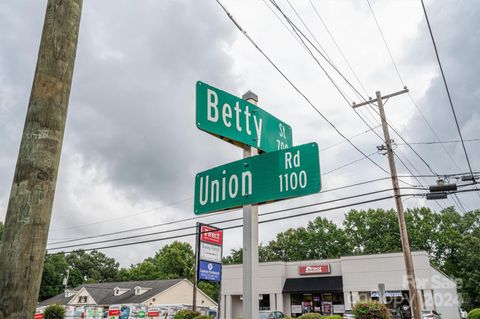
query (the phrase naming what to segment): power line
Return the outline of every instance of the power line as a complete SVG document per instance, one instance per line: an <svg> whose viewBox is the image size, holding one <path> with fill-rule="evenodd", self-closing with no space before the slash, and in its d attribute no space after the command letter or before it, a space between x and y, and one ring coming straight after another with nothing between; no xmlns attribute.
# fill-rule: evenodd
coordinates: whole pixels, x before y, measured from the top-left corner
<svg viewBox="0 0 480 319"><path fill-rule="evenodd" d="M156 211L160 209L177 205L193 199L193 197L189 197L174 202L144 211L139 213L131 214L127 216L122 216L114 218L111 218L90 223L74 226L55 229L51 230L54 231L67 230L80 228L103 223L107 222L111 223L110 222L118 220L127 219L141 215L142 215Z"/></svg>
<svg viewBox="0 0 480 319"><path fill-rule="evenodd" d="M303 40L298 33L300 33L305 40L323 57L357 94L361 98L366 101L366 100L356 88L346 78L331 61L328 60L293 22L288 17L282 10L278 4L276 4L274 0L270 0L276 8L284 17L291 26L304 45L305 48L311 56L316 62L327 76L332 82L342 96L346 101L344 94L341 92L336 84L325 69L318 60L308 48ZM423 162L429 169L434 175L435 173L430 166L420 154L410 145L391 124L387 122L389 126L410 148ZM359 113L354 108L354 112L375 134L383 143L383 138L375 131L373 129ZM350 104L347 100L347 103L350 108ZM374 111L378 114L377 110Z"/></svg>
<svg viewBox="0 0 480 319"><path fill-rule="evenodd" d="M285 74L269 57L257 44L247 33L239 24L230 13L223 5L219 0L215 0L225 13L232 22L237 28L249 41L267 60L275 69L292 87L327 123L343 138L353 147L360 153L376 166L384 172L388 174L388 171L386 170L377 163L371 159L360 149L350 140L318 109L310 100Z"/></svg>
<svg viewBox="0 0 480 319"><path fill-rule="evenodd" d="M298 206L277 210L261 214L258 216L265 216L284 212L294 210L332 203L340 201L352 199L360 197L368 196L388 191L391 191L391 189L384 189L382 190L374 191L335 199L326 201L319 202ZM171 230L167 230L143 234L134 235L130 236L99 241L88 243L84 243L67 246L49 248L57 250L57 249L70 248L79 246L103 243L120 240L124 240L144 237L162 234L184 230L190 229L196 226L185 226L187 227L178 228ZM213 222L210 224L215 225L235 221L242 220L242 216L241 218L226 219L222 221ZM81 238L74 240L67 240L51 244L51 245L55 244L75 242L92 238L92 236ZM97 235L96 238L101 237L105 237L108 235L101 236ZM418 189L416 188L405 188L408 189ZM182 221L186 221L192 219L187 219Z"/></svg>
<svg viewBox="0 0 480 319"><path fill-rule="evenodd" d="M304 213L275 218L270 220L259 221L259 224L286 219L288 219L311 214L338 209L354 206L357 206L363 204L370 203L386 199L394 198L390 195L379 199L373 199L334 207L322 209L310 212ZM118 244L107 246L92 248L82 249L85 251L103 249L119 247L134 245L153 242L162 240L166 240L175 239L197 235L196 231L195 233L182 234L168 237L145 240L127 243ZM243 227L243 225L239 225L223 227L223 230L227 230L232 229ZM48 250L57 250L66 248L70 248L65 246L51 249ZM213 222L212 225L216 225Z"/></svg>
<svg viewBox="0 0 480 319"><path fill-rule="evenodd" d="M379 23L373 8L368 0L366 0L376 24L378 30L381 36L386 49L393 65L395 69L397 75L402 85L405 87L405 84L401 76L398 68L389 46ZM426 161L398 132L393 126L387 123L389 126L400 138L413 152L427 167L433 174L436 174L431 167ZM440 140L438 136L424 115L419 108L417 104L413 99L410 93L408 94L410 99L421 116L436 138ZM456 167L460 170L460 169L450 154L447 150L443 144L442 146L446 153L450 158ZM436 200L436 202L440 207L440 205ZM412 166L416 169L413 163Z"/></svg>
<svg viewBox="0 0 480 319"><path fill-rule="evenodd" d="M392 54L386 40L382 30L380 26L376 16L371 5L369 0L366 0L376 24L384 43L388 53L391 59L395 69L398 77L403 86L405 86L405 84L401 76L396 63L395 62Z"/></svg>
<svg viewBox="0 0 480 319"><path fill-rule="evenodd" d="M466 148L458 121L455 109L452 100L448 85L446 79L440 59L438 51L429 20L425 5L423 0L421 2L425 17L434 48L437 60L445 87L447 94L449 102L453 115L457 129L462 145L470 172L473 179L474 179L473 171L470 162Z"/></svg>
<svg viewBox="0 0 480 319"><path fill-rule="evenodd" d="M296 218L320 213L322 212L335 210L355 206L377 202L393 198L395 196L392 195L388 196L372 199L354 203L347 204L339 206L301 213L259 221L259 224L263 224L287 219ZM183 234L172 236L152 239L134 242L130 242L106 246L91 248L85 248L81 250L88 251L121 247L168 240L183 238L198 235L198 232ZM468 192L477 191L476 189L469 189L467 190L459 190L454 192L450 192L449 194L464 193ZM403 197L414 197L425 196L426 193L422 194L406 194L400 195ZM232 226L224 227L223 230L228 230L243 227L241 224ZM66 252L61 252L50 254L48 255L58 254L62 254L71 253L72 251Z"/></svg>
<svg viewBox="0 0 480 319"><path fill-rule="evenodd" d="M459 140L449 140L441 141L443 140L439 140L438 141L434 141L414 142L409 142L409 144L414 145L428 145L443 144L456 143L460 143L463 141ZM480 142L480 138L476 138L474 139L465 139L464 142ZM407 145L404 143L394 143L397 145Z"/></svg>

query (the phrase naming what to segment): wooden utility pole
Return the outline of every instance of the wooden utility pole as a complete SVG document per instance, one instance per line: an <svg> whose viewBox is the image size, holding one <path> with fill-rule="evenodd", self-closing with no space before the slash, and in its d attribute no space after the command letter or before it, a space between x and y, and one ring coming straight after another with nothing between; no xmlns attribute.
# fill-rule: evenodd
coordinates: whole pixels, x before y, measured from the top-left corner
<svg viewBox="0 0 480 319"><path fill-rule="evenodd" d="M18 319L32 318L37 303L53 203L66 119L76 51L83 0L48 0L44 24L30 99L6 215L3 239L0 249L0 318Z"/></svg>
<svg viewBox="0 0 480 319"><path fill-rule="evenodd" d="M398 223L399 223L400 235L406 270L407 278L409 289L410 301L413 317L418 318L422 318L421 313L421 306L422 304L421 297L418 293L416 285L413 262L410 248L408 234L405 220L403 204L400 192L398 178L390 136L383 104L383 100L402 94L407 93L408 90L405 86L405 89L382 97L379 91L376 92L377 100L371 100L357 104L353 104L354 108L369 104L375 101L377 102L382 124L390 170L397 211Z"/></svg>

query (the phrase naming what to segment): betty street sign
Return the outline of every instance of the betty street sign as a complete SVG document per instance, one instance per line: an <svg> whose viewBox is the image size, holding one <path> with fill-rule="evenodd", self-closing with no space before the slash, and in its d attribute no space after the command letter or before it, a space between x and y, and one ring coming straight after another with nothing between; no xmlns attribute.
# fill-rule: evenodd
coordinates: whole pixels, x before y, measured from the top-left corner
<svg viewBox="0 0 480 319"><path fill-rule="evenodd" d="M196 124L198 128L211 134L241 147L245 145L251 146L266 152L270 152L287 148L292 146L292 131L290 126L253 104L233 95L202 82L198 81L196 87Z"/></svg>
<svg viewBox="0 0 480 319"><path fill-rule="evenodd" d="M289 198L307 195L319 192L321 187L318 144L310 143L286 149L250 157L211 169L197 174L195 182L195 201L194 206L195 214L200 214L239 207L244 205L271 202Z"/></svg>

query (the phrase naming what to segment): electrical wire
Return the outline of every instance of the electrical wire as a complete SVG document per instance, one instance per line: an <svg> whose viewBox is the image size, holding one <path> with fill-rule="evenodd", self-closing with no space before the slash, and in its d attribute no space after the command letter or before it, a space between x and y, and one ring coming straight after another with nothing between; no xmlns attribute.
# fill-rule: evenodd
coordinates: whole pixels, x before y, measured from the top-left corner
<svg viewBox="0 0 480 319"><path fill-rule="evenodd" d="M359 148L342 133L310 100L286 75L270 58L257 44L247 33L239 24L230 13L223 5L219 0L215 0L219 6L220 6L227 16L237 28L249 41L267 60L275 69L290 85L326 122L344 139L354 148L376 166L385 173L389 174L387 170L371 159Z"/></svg>
<svg viewBox="0 0 480 319"><path fill-rule="evenodd" d="M286 216L278 217L266 220L259 221L259 224L263 224L273 222L316 214L323 212L335 210L372 203L394 198L394 195L382 197L338 206L311 211ZM89 247L81 249L84 251L88 251L105 249L122 247L141 244L162 241L182 238L195 236L201 233L193 232L195 233L190 233L160 238L131 242L123 243L112 245L91 248ZM470 189L466 190L458 190L454 192L449 192L449 194L457 193L476 192L476 189ZM425 196L426 193L422 194L407 194L399 195L402 197L414 197ZM240 225L236 225L224 227L223 230L227 230L239 228L244 227L241 223ZM54 253L47 253L48 255L61 254L66 254L70 253L75 250L70 251L65 251Z"/></svg>
<svg viewBox="0 0 480 319"><path fill-rule="evenodd" d="M319 202L288 208L276 210L264 213L258 216L265 216L300 209L321 205L332 203L345 200L368 196L384 192L391 191L391 189L384 189L380 190L364 193L326 201ZM144 237L162 234L179 231L186 230L196 226L185 226L187 227L178 228L174 229L135 235L130 236L99 241L88 243L74 244L74 245L51 248L48 249L59 249L77 247L77 246L103 243L120 240L124 240ZM80 241L93 238L89 236L73 240L67 240L55 243L49 244L52 245L63 243L68 243ZM241 220L244 218L242 217L238 217L240 218L226 219L222 221L212 222L211 225L216 225L229 222ZM402 188L405 189L419 189L417 188ZM101 237L97 235L95 238ZM103 237L108 236L104 235Z"/></svg>
<svg viewBox="0 0 480 319"><path fill-rule="evenodd" d="M461 131L458 121L455 109L453 103L448 85L446 79L441 62L435 40L429 20L425 5L423 0L421 2L425 17L432 42L434 47L435 53L445 87L449 101L450 107L452 111L456 126L462 145L465 156L468 166L470 172L473 179L474 178L472 167L468 155Z"/></svg>

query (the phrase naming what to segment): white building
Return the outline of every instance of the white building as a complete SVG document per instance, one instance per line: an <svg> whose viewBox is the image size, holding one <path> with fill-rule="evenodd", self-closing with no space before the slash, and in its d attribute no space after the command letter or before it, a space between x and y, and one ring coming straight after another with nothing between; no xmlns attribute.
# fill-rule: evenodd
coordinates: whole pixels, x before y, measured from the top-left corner
<svg viewBox="0 0 480 319"><path fill-rule="evenodd" d="M160 280L117 282L112 282L85 284L43 301L39 305L40 307L55 304L70 306L100 306L107 310L110 305L143 305L147 306L158 305L170 305L174 304L191 305L193 296L193 285L188 279L173 279L169 280ZM207 308L217 308L216 302L198 288L197 291L197 306Z"/></svg>
<svg viewBox="0 0 480 319"><path fill-rule="evenodd" d="M350 309L357 301L369 299L377 299L379 294L379 284L385 284L387 306L391 309L397 309L408 301L408 286L404 261L402 253L342 257L338 259L304 261L296 262L278 262L260 263L256 272L259 297L260 309L278 310L294 317L300 316L302 312L343 313L346 309ZM429 262L427 252L412 252L417 285L423 303L422 308L435 310L442 314L443 319L460 319L459 306L456 282L432 266ZM227 265L223 267L221 311L221 319L233 319L242 316L242 283L243 265Z"/></svg>

